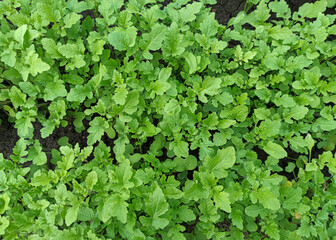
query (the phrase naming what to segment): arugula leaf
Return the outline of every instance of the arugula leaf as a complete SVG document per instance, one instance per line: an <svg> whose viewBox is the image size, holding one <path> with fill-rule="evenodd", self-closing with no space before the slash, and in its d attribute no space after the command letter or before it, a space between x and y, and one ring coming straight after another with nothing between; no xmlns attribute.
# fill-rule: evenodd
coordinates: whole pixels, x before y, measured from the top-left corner
<svg viewBox="0 0 336 240"><path fill-rule="evenodd" d="M9 93L9 96L14 107L17 109L19 106L24 105L24 104L26 101L26 94L22 93L22 91L18 88L16 86L12 86Z"/></svg>
<svg viewBox="0 0 336 240"><path fill-rule="evenodd" d="M67 211L66 215L65 216L65 222L67 226L69 226L77 220L78 213L79 209L79 205L75 205L77 206L70 207Z"/></svg>
<svg viewBox="0 0 336 240"><path fill-rule="evenodd" d="M157 23L152 28L151 32L149 33L144 33L140 42L140 47L143 51L143 54L146 59L152 59L152 54L148 52L151 51L149 50L155 51L161 48L162 43L165 37L166 29L166 27L162 25Z"/></svg>
<svg viewBox="0 0 336 240"><path fill-rule="evenodd" d="M283 147L278 144L271 141L268 141L264 148L263 148L266 153L273 157L278 159L285 158L287 156L287 152L283 149Z"/></svg>
<svg viewBox="0 0 336 240"><path fill-rule="evenodd" d="M318 14L325 11L328 3L326 2L328 1L318 1L314 3L306 3L302 6L299 8L298 13L301 17L305 18L306 17L313 18L317 18Z"/></svg>
<svg viewBox="0 0 336 240"><path fill-rule="evenodd" d="M184 158L188 157L189 153L189 144L187 142L183 141L179 141L175 142L175 141L171 143L171 145L176 156L179 157L184 157Z"/></svg>
<svg viewBox="0 0 336 240"><path fill-rule="evenodd" d="M88 129L89 135L87 141L88 145L92 145L101 139L101 138L105 131L109 126L108 122L103 118L101 117L96 117L89 123L90 125L90 127Z"/></svg>
<svg viewBox="0 0 336 240"><path fill-rule="evenodd" d="M180 34L179 28L175 22L173 22L170 27L166 30L166 33L163 46L162 47L162 48L164 55L170 55L173 57L177 56L182 55L185 50L185 45L183 41L184 38L182 34Z"/></svg>
<svg viewBox="0 0 336 240"><path fill-rule="evenodd" d="M220 192L214 196L214 201L216 206L222 210L228 213L231 213L231 203L229 198L229 194L225 192Z"/></svg>
<svg viewBox="0 0 336 240"><path fill-rule="evenodd" d="M109 197L104 200L103 204L99 205L98 210L98 215L100 220L104 223L108 222L112 217L116 217L120 222L125 223L126 223L127 219L128 208L127 210L128 205L122 197L118 194L113 194L113 195Z"/></svg>
<svg viewBox="0 0 336 240"><path fill-rule="evenodd" d="M3 214L8 210L10 209L9 206L10 198L7 193L3 193L5 194L1 194L0 197L0 213Z"/></svg>
<svg viewBox="0 0 336 240"><path fill-rule="evenodd" d="M45 89L45 93L44 98L45 101L51 101L58 97L65 97L67 94L66 88L61 80L56 80L58 81L55 81L48 83Z"/></svg>
<svg viewBox="0 0 336 240"><path fill-rule="evenodd" d="M280 202L276 195L270 191L270 190L265 187L261 187L258 191L257 193L259 202L266 208L274 211L278 210L280 207Z"/></svg>
<svg viewBox="0 0 336 240"><path fill-rule="evenodd" d="M67 100L69 101L73 101L82 102L86 99L84 98L89 98L91 99L93 95L92 91L89 85L81 86L82 85L78 85L73 88L72 88L67 96Z"/></svg>
<svg viewBox="0 0 336 240"><path fill-rule="evenodd" d="M146 213L151 217L147 217L141 216L139 221L146 225L150 225L154 227L156 229L162 229L166 227L169 223L169 220L161 216L167 212L169 208L169 204L168 204L160 187L156 186L154 191L149 195L148 201L146 201L145 205Z"/></svg>
<svg viewBox="0 0 336 240"><path fill-rule="evenodd" d="M120 51L124 51L134 46L136 41L137 31L137 29L133 26L131 27L126 28L128 29L123 29L118 27L113 30L108 36L108 40L111 45L116 49Z"/></svg>
<svg viewBox="0 0 336 240"><path fill-rule="evenodd" d="M204 160L204 165L205 169L209 172L211 172L219 179L224 177L225 175L225 170L230 168L235 164L236 158L236 153L234 147L231 146L224 149L218 150L216 156L213 158L206 156Z"/></svg>

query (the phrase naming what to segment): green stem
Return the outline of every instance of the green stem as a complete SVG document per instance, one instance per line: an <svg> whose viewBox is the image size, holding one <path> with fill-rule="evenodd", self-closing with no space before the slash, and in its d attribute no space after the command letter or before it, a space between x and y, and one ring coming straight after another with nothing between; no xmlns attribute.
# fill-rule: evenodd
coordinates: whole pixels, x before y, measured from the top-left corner
<svg viewBox="0 0 336 240"><path fill-rule="evenodd" d="M244 7L244 12L247 13L246 10L248 3L246 0Z"/></svg>
<svg viewBox="0 0 336 240"><path fill-rule="evenodd" d="M42 104L37 104L36 107L39 107L49 105L49 103L40 103Z"/></svg>
<svg viewBox="0 0 336 240"><path fill-rule="evenodd" d="M324 181L327 182L328 182L335 176L333 175L326 180Z"/></svg>
<svg viewBox="0 0 336 240"><path fill-rule="evenodd" d="M296 182L297 178L297 177L294 171L293 170L293 174Z"/></svg>

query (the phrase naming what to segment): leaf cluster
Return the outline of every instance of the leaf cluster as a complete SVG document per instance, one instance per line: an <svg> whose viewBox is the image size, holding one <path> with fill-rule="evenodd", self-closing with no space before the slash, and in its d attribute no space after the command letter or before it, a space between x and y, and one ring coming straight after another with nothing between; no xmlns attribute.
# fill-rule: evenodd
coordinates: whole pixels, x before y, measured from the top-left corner
<svg viewBox="0 0 336 240"><path fill-rule="evenodd" d="M225 25L220 25L208 6L217 2L210 0L191 1L177 0L167 4L152 0L69 0L32 0L0 1L0 106L17 130L19 138L8 160L0 152L0 235L5 239L119 239L140 240L169 239L177 240L208 239L334 239L336 235L335 215L336 131L336 39L335 14L328 14L329 9L335 10L335 0L323 0L305 4L296 12L292 12L285 0L267 0L247 1L247 7ZM41 138L48 138L58 129L73 123L78 133L88 132L85 148L60 140L60 147L47 153L34 133L35 122L42 124Z"/></svg>

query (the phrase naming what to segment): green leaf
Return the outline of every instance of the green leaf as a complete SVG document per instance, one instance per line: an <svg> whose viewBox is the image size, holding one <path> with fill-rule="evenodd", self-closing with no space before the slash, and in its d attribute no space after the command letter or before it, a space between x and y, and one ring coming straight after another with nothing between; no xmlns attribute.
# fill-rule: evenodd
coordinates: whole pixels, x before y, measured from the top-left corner
<svg viewBox="0 0 336 240"><path fill-rule="evenodd" d="M162 68L160 71L158 79L160 81L167 81L171 75L172 71L172 68L168 67L169 68Z"/></svg>
<svg viewBox="0 0 336 240"><path fill-rule="evenodd" d="M265 233L273 239L280 240L280 233L279 228L277 223L273 222L272 224L272 222L266 226Z"/></svg>
<svg viewBox="0 0 336 240"><path fill-rule="evenodd" d="M186 170L192 170L196 168L197 164L197 158L192 155L188 155L188 157L184 159L185 158L178 157L174 158L174 163L176 164L175 169L176 171L181 172L182 172Z"/></svg>
<svg viewBox="0 0 336 240"><path fill-rule="evenodd" d="M164 40L164 44L163 44L162 48L164 55L170 55L174 57L177 56L182 55L182 54L185 50L185 45L183 42L183 35L181 34L177 25L174 21L168 29L167 28L166 36Z"/></svg>
<svg viewBox="0 0 336 240"><path fill-rule="evenodd" d="M217 146L224 146L222 145L226 144L227 140L228 140L229 134L228 134L224 132L216 132L213 136L213 141L216 147ZM218 127L223 128L222 124L221 126Z"/></svg>
<svg viewBox="0 0 336 240"><path fill-rule="evenodd" d="M47 161L47 157L45 152L43 152L42 147L37 141L37 144L36 144L28 150L28 159L32 160L34 164L39 165L44 165Z"/></svg>
<svg viewBox="0 0 336 240"><path fill-rule="evenodd" d="M306 56L302 55L295 57L291 65L296 69L300 69L300 70L309 66L313 63L313 61L308 59Z"/></svg>
<svg viewBox="0 0 336 240"><path fill-rule="evenodd" d="M30 74L35 77L36 76L40 73L47 71L51 68L50 67L47 63L44 62L40 59L38 54L34 52L34 49L32 44L29 50L28 48L27 56L25 58L26 65L22 67L21 71L21 75L22 75L24 81L27 81L28 79L28 75Z"/></svg>
<svg viewBox="0 0 336 240"><path fill-rule="evenodd" d="M8 194L6 193L4 193L0 195L0 214L4 214L5 212L6 211L10 209L9 206L10 198Z"/></svg>
<svg viewBox="0 0 336 240"><path fill-rule="evenodd" d="M65 216L65 222L67 226L69 226L77 220L78 213L79 209L79 203L78 205L68 208L67 212Z"/></svg>
<svg viewBox="0 0 336 240"><path fill-rule="evenodd" d="M204 19L200 25L200 29L202 33L203 34L209 38L217 34L218 30L218 23L214 18L214 14L210 14L212 15L209 15L205 18Z"/></svg>
<svg viewBox="0 0 336 240"><path fill-rule="evenodd" d="M113 194L113 195L105 199L104 200L103 205L101 205L98 209L98 215L100 220L104 223L105 223L111 219L111 217L116 217L121 223L125 223L127 222L127 218L128 208L127 210L128 205L122 197L118 194Z"/></svg>
<svg viewBox="0 0 336 240"><path fill-rule="evenodd" d="M242 211L236 208L233 208L233 210L230 215L231 216L233 225L237 227L237 228L242 230L243 228L243 224ZM237 238L240 239L242 238Z"/></svg>
<svg viewBox="0 0 336 240"><path fill-rule="evenodd" d="M143 51L144 57L147 59L152 59L152 54L149 53L150 50L155 51L161 48L162 42L164 40L166 31L166 27L165 26L158 23L154 25L150 33L144 33L140 42L140 47Z"/></svg>
<svg viewBox="0 0 336 240"><path fill-rule="evenodd" d="M111 188L116 191L122 192L126 189L132 188L134 185L134 184L131 180L131 179L133 175L133 170L130 164L129 160L124 160L116 169L111 175L111 182L115 183L114 184Z"/></svg>
<svg viewBox="0 0 336 240"><path fill-rule="evenodd" d="M324 118L321 117L317 119L313 125L313 126L315 129L317 125L320 128L324 131L330 131L336 129L336 121L334 120L328 120Z"/></svg>
<svg viewBox="0 0 336 240"><path fill-rule="evenodd" d="M17 132L18 136L23 137L27 137L27 136L31 131L33 128L32 120L33 120L30 115L27 115L27 112L18 112L16 115L17 120L16 120L15 124L15 128L17 128Z"/></svg>
<svg viewBox="0 0 336 240"><path fill-rule="evenodd" d="M82 18L82 16L74 12L73 12L69 14L68 14L64 17L64 21L65 23L64 28L70 28Z"/></svg>
<svg viewBox="0 0 336 240"><path fill-rule="evenodd" d="M68 94L67 93L66 89L63 83L63 81L59 80L55 80L57 81L53 81L49 83L48 83L45 89L45 93L44 98L45 101L53 101L55 98L60 97L64 97Z"/></svg>
<svg viewBox="0 0 336 240"><path fill-rule="evenodd" d="M199 208L201 213L199 218L200 220L201 221L206 223L209 222L216 222L220 217L218 213L217 209L211 200L207 199L204 199L200 201Z"/></svg>
<svg viewBox="0 0 336 240"><path fill-rule="evenodd" d="M95 215L95 214L91 208L87 207L83 207L81 208L80 208L78 212L77 219L80 221L88 221L93 219Z"/></svg>
<svg viewBox="0 0 336 240"><path fill-rule="evenodd" d="M105 118L100 117L96 117L89 123L90 125L90 127L88 129L89 135L87 139L87 143L88 145L92 145L101 139L106 129L109 128L109 125Z"/></svg>
<svg viewBox="0 0 336 240"><path fill-rule="evenodd" d="M15 30L14 34L14 38L18 43L19 41L20 45L23 45L24 39L24 37L27 31L27 25L25 24L19 27L19 28Z"/></svg>
<svg viewBox="0 0 336 240"><path fill-rule="evenodd" d="M243 122L247 117L249 112L247 111L249 110L247 106L241 105L239 106L237 106L232 109L231 113L234 118L238 121Z"/></svg>
<svg viewBox="0 0 336 240"><path fill-rule="evenodd" d="M287 27L282 27L278 25L279 26L275 26L269 29L268 32L271 37L277 40L285 40L289 38L293 35L292 31Z"/></svg>
<svg viewBox="0 0 336 240"><path fill-rule="evenodd" d="M75 158L73 149L67 146L62 146L61 145L60 150L63 156L62 157L62 161L58 161L57 164L59 168L67 171L72 168L74 164L74 160Z"/></svg>
<svg viewBox="0 0 336 240"><path fill-rule="evenodd" d="M214 195L214 200L216 207L217 207L222 210L228 213L231 213L231 203L229 198L229 194L226 192L221 192Z"/></svg>
<svg viewBox="0 0 336 240"><path fill-rule="evenodd" d="M270 14L270 10L264 0L262 0L258 5L256 10L253 13L255 16L257 20L257 21L262 22L266 22L271 15Z"/></svg>
<svg viewBox="0 0 336 240"><path fill-rule="evenodd" d="M269 141L263 148L266 153L275 158L280 159L287 157L287 153L280 145L275 143L271 141Z"/></svg>
<svg viewBox="0 0 336 240"><path fill-rule="evenodd" d="M311 151L315 144L315 142L311 135L312 134L307 134L305 138L306 144L307 142L308 150Z"/></svg>
<svg viewBox="0 0 336 240"><path fill-rule="evenodd" d="M190 4L189 4L185 7L180 10L180 17L182 18L183 22L190 22L195 20L196 19L196 15L201 9L203 5L201 2L194 2ZM173 20L175 20L174 17Z"/></svg>
<svg viewBox="0 0 336 240"><path fill-rule="evenodd" d="M264 61L262 61L265 66L271 70L278 70L284 67L284 62L285 62L283 58L284 57L278 56L278 54L274 52L271 53L267 54L263 60Z"/></svg>
<svg viewBox="0 0 336 240"><path fill-rule="evenodd" d="M165 218L161 217L161 216L167 212L169 208L169 204L168 204L160 187L156 186L155 190L150 194L148 201L145 202L145 211L150 217L149 219L145 217L140 217L140 221L144 223L148 222L156 229L162 229L166 227L169 223L169 220Z"/></svg>
<svg viewBox="0 0 336 240"><path fill-rule="evenodd" d="M191 74L195 73L196 72L198 67L198 63L196 58L194 54L190 52L186 52L184 55L184 57L186 61L188 68L188 73Z"/></svg>
<svg viewBox="0 0 336 240"><path fill-rule="evenodd" d="M186 222L190 221L194 221L196 219L196 215L194 213L190 208L189 210L189 207L185 205L183 205L179 207L177 212L178 212L179 217L182 221Z"/></svg>
<svg viewBox="0 0 336 240"><path fill-rule="evenodd" d="M298 11L298 13L301 17L306 18L317 18L319 13L323 13L326 9L328 3L326 2L328 1L317 1L314 3L306 3L301 6Z"/></svg>
<svg viewBox="0 0 336 240"><path fill-rule="evenodd" d="M8 66L13 67L15 66L16 61L16 57L17 55L15 51L8 49L4 50L1 54L1 61L8 65Z"/></svg>
<svg viewBox="0 0 336 240"><path fill-rule="evenodd" d="M136 28L132 26L133 27L129 27L126 29L120 28L118 27L113 30L108 36L108 40L111 45L116 49L120 51L122 51L127 50L135 45L137 33L137 29Z"/></svg>
<svg viewBox="0 0 336 240"><path fill-rule="evenodd" d="M27 82L20 82L19 85L22 91L28 95L33 97L37 95L38 93L37 87L32 84L33 83Z"/></svg>
<svg viewBox="0 0 336 240"><path fill-rule="evenodd" d="M176 156L179 157L184 157L184 158L188 157L189 153L189 144L187 142L181 141L175 141L171 143L173 146L173 150Z"/></svg>
<svg viewBox="0 0 336 240"><path fill-rule="evenodd" d="M269 3L269 6L272 11L275 12L277 17L289 17L290 9L286 1L285 0L281 0L279 1L273 1Z"/></svg>
<svg viewBox="0 0 336 240"><path fill-rule="evenodd" d="M22 93L20 89L19 89L15 86L11 87L9 95L9 96L13 105L16 109L20 106L24 105L24 104L26 101L26 94Z"/></svg>
<svg viewBox="0 0 336 240"><path fill-rule="evenodd" d="M93 189L93 186L97 183L98 179L97 173L94 171L93 171L89 173L86 178L85 181L87 185L88 189L91 189L89 190Z"/></svg>
<svg viewBox="0 0 336 240"><path fill-rule="evenodd" d="M56 43L53 39L49 38L43 38L41 41L43 47L46 51L47 53L51 55L52 58L61 58L62 56L59 52Z"/></svg>
<svg viewBox="0 0 336 240"><path fill-rule="evenodd" d="M208 172L213 173L219 179L224 177L225 175L225 169L228 169L232 167L235 163L236 159L236 155L234 147L231 146L224 149L218 150L216 156L213 158L206 156L204 160L204 166Z"/></svg>
<svg viewBox="0 0 336 240"><path fill-rule="evenodd" d="M245 208L245 211L246 215L251 217L255 218L265 210L260 204L256 205L250 205Z"/></svg>
<svg viewBox="0 0 336 240"><path fill-rule="evenodd" d="M91 99L93 96L92 90L91 89L89 85L81 86L83 85L78 85L73 88L71 88L69 93L67 96L67 100L71 102L73 101L82 102L87 98Z"/></svg>
<svg viewBox="0 0 336 240"><path fill-rule="evenodd" d="M42 3L38 3L36 9L37 9L37 13L41 16L43 20L45 20L49 22L55 22L59 20L58 16L59 17L59 13L57 18L56 12L55 14L52 7L52 5L41 2Z"/></svg>
<svg viewBox="0 0 336 240"><path fill-rule="evenodd" d="M117 13L123 5L124 2L121 0L102 0L98 7L99 12L105 17L107 18L113 14L113 13Z"/></svg>
<svg viewBox="0 0 336 240"><path fill-rule="evenodd" d="M5 233L6 228L8 227L10 223L6 216L0 216L0 235L4 235Z"/></svg>
<svg viewBox="0 0 336 240"><path fill-rule="evenodd" d="M260 136L264 138L276 136L280 132L281 122L280 120L274 121L267 119L266 120L261 122L259 128L261 132L262 136Z"/></svg>
<svg viewBox="0 0 336 240"><path fill-rule="evenodd" d="M205 103L208 101L205 95L213 96L219 93L219 90L221 86L222 80L219 78L211 77L207 76L202 83L202 86L198 93L200 94L198 96L201 102Z"/></svg>
<svg viewBox="0 0 336 240"><path fill-rule="evenodd" d="M308 112L310 110L306 107L302 106L295 106L293 109L292 107L290 111L287 109L284 110L283 114L285 118L292 118L296 120L299 120L304 118Z"/></svg>
<svg viewBox="0 0 336 240"><path fill-rule="evenodd" d="M126 89L126 85L124 84L120 85L118 85L113 96L113 100L118 104L121 105L125 104L126 99L128 94L128 90Z"/></svg>
<svg viewBox="0 0 336 240"><path fill-rule="evenodd" d="M156 81L150 84L151 88L154 92L155 94L159 95L163 95L171 86L168 82L164 81L163 81L157 80L159 81Z"/></svg>
<svg viewBox="0 0 336 240"><path fill-rule="evenodd" d="M172 99L165 105L164 110L165 111L167 115L172 116L176 115L180 112L181 108L179 103L176 99Z"/></svg>
<svg viewBox="0 0 336 240"><path fill-rule="evenodd" d="M138 103L139 103L139 92L137 91L133 91L129 92L126 99L124 104L122 106L118 107L116 107L116 114L119 114L124 112L128 114L132 114L132 113L136 112Z"/></svg>
<svg viewBox="0 0 336 240"><path fill-rule="evenodd" d="M62 45L57 45L58 47L58 52L62 54L65 57L69 59L78 57L83 54L84 50L83 47L84 47L82 43L80 42L78 43L69 43Z"/></svg>
<svg viewBox="0 0 336 240"><path fill-rule="evenodd" d="M222 94L216 96L216 99L224 106L228 105L229 104L234 100L231 94L227 92L223 92Z"/></svg>
<svg viewBox="0 0 336 240"><path fill-rule="evenodd" d="M269 190L265 187L261 187L258 191L257 194L259 202L266 208L272 210L276 211L277 210L280 208L280 202L275 194L274 194Z"/></svg>
<svg viewBox="0 0 336 240"><path fill-rule="evenodd" d="M302 192L301 188L295 188L297 189L292 188L290 192L286 195L286 199L283 203L282 206L287 209L292 210L290 209L295 209L298 205L298 204L302 198Z"/></svg>
<svg viewBox="0 0 336 240"><path fill-rule="evenodd" d="M35 187L42 186L47 186L51 180L47 174L45 173L41 173L40 171L36 171L32 179L31 180L31 185Z"/></svg>

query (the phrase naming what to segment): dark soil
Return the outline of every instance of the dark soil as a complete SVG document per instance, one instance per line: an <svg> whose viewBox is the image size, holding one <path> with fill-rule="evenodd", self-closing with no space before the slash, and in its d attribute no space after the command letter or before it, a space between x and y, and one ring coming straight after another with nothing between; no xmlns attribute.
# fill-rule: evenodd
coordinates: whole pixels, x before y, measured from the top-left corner
<svg viewBox="0 0 336 240"><path fill-rule="evenodd" d="M3 157L8 159L10 154L12 153L12 150L19 138L17 135L16 129L14 128L14 124L8 122L8 116L5 112L0 110L0 119L2 122L0 126L0 155L1 153L5 156Z"/></svg>
<svg viewBox="0 0 336 240"><path fill-rule="evenodd" d="M215 4L212 8L212 11L215 12L216 16L216 18L220 24L227 24L228 22L231 18L236 16L240 11L244 10L244 5L245 7L246 0L218 0L216 6Z"/></svg>
<svg viewBox="0 0 336 240"><path fill-rule="evenodd" d="M229 20L233 17L237 16L237 14L241 11L243 11L245 6L246 0L218 0L216 5L212 6L212 11L216 13L216 19L217 19L219 23L224 25L228 23ZM286 0L287 3L292 11L293 12L297 11L299 7L303 5L305 3L312 3L316 1L317 0Z"/></svg>

